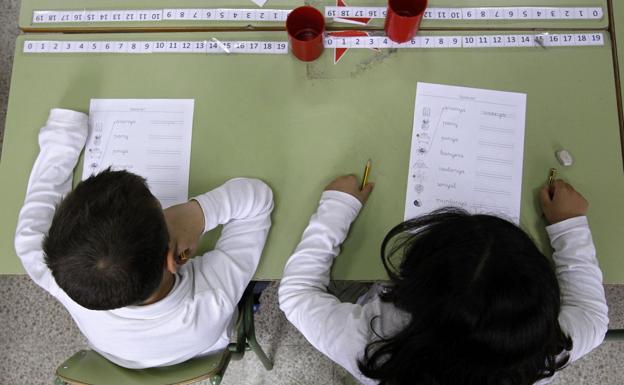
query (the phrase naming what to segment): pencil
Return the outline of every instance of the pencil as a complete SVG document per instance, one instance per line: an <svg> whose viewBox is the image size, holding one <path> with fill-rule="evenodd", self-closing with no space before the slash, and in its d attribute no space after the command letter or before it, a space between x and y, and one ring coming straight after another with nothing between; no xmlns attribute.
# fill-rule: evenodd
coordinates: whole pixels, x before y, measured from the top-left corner
<svg viewBox="0 0 624 385"><path fill-rule="evenodd" d="M548 183L549 189L549 195L551 198L552 199L554 194L553 187L554 183L556 179L557 169L553 168L552 167L549 171Z"/></svg>
<svg viewBox="0 0 624 385"><path fill-rule="evenodd" d="M360 190L363 190L367 183L368 183L368 179L371 167L371 159L369 159L366 164L364 172L364 174L361 187Z"/></svg>
<svg viewBox="0 0 624 385"><path fill-rule="evenodd" d="M552 186L554 183L556 179L557 169L553 168L551 168L549 172L548 183L549 186Z"/></svg>
<svg viewBox="0 0 624 385"><path fill-rule="evenodd" d="M185 251L182 251L180 255L180 259L183 263L184 262L188 260L188 256L187 256Z"/></svg>

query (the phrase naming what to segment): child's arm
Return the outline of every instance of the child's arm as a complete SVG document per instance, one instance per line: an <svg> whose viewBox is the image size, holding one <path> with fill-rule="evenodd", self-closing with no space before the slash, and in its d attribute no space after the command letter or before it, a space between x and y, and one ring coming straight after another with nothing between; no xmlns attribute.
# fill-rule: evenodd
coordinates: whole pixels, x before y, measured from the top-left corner
<svg viewBox="0 0 624 385"><path fill-rule="evenodd" d="M602 280L602 276L596 257L596 253L585 214L588 206L587 201L568 184L558 180L552 188L544 187L540 193L541 202L546 218L551 225L546 228L554 251L553 258L560 287L562 301L559 319L562 329L573 340L573 347L570 357L570 361L576 360L589 352L602 342L608 327L608 310Z"/></svg>
<svg viewBox="0 0 624 385"><path fill-rule="evenodd" d="M294 253L287 262L279 290L280 307L288 319L306 338L314 347L354 374L358 374L356 362L361 356L368 341L370 319L362 306L342 302L326 291L330 280L330 271L334 258L339 254L340 246L346 238L351 224L355 219L373 186L369 185L360 193L356 178L352 176L340 178L330 185L322 195L317 211L312 217Z"/></svg>
<svg viewBox="0 0 624 385"><path fill-rule="evenodd" d="M85 144L88 132L87 123L88 119L86 114L69 110L53 109L50 113L47 123L40 131L39 138L40 152L32 169L28 185L24 204L20 212L16 231L15 244L16 252L29 276L40 286L54 295L58 288L49 269L45 263L42 248L42 242L49 229L57 204L61 201L62 197L71 190L73 171L76 165L80 154Z"/></svg>
<svg viewBox="0 0 624 385"><path fill-rule="evenodd" d="M273 209L273 197L271 189L262 181L255 179L237 178L229 181L217 188L200 196L193 198L200 206L203 213L204 233L213 229L219 225L224 225L214 250L210 252L205 256L192 261L205 276L211 287L219 287L225 294L233 306L237 304L254 274L260 259L271 224L271 213Z"/></svg>

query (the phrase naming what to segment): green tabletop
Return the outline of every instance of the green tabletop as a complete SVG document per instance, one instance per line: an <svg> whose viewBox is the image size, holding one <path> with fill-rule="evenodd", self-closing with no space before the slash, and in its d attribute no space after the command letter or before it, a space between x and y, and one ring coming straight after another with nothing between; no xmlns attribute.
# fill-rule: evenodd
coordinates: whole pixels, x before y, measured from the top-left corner
<svg viewBox="0 0 624 385"><path fill-rule="evenodd" d="M622 83L624 74L624 2L613 2L613 17L614 21L613 30L615 30L617 47L619 68L620 82L620 91L623 101L624 99L624 87L622 87ZM622 132L622 144L624 147L624 129Z"/></svg>
<svg viewBox="0 0 624 385"><path fill-rule="evenodd" d="M185 29L198 28L240 28L248 26L254 28L283 28L283 22L237 21L212 21L168 20L156 22L136 23L123 22L103 23L76 23L36 24L32 22L34 10L97 10L120 9L235 8L262 9L250 0L212 0L208 2L201 0L186 0L174 2L170 0L61 0L53 2L45 0L22 0L22 5L19 22L20 28L27 30L95 30L118 29L154 29L181 28ZM605 15L602 19L580 20L426 20L422 23L422 29L435 28L453 29L457 28L512 29L552 28L577 29L605 29L608 25L607 0L568 0L564 2L556 0L515 0L511 3L507 0L429 0L429 8L512 7L602 7ZM292 9L305 3L315 6L323 12L326 5L338 5L337 0L268 0L264 7L266 9ZM384 19L374 19L364 26L338 22L327 18L328 28L382 28ZM387 0L344 0L345 5L356 7L363 6L383 7L387 6Z"/></svg>
<svg viewBox="0 0 624 385"><path fill-rule="evenodd" d="M624 202L621 198L624 185L611 51L609 47L461 49L350 50L335 66L330 50L314 63L305 65L289 55L97 54L22 54L23 35L17 42L0 173L3 198L0 202L0 273L19 273L23 271L12 247L17 215L23 200L28 176L37 152L37 134L51 108L60 107L88 111L90 98L195 98L190 184L190 195L200 194L235 176L260 177L274 188L276 205L271 233L255 278L279 280L286 260L296 246L326 184L338 175L361 172L368 157L375 162L370 179L378 185L353 228L333 271L335 279L364 280L384 279L385 275L379 259L379 245L388 230L403 219L416 85L418 81L528 93L525 152L520 224L535 238L546 253L550 253L535 196L537 188L545 182L550 167L560 167L560 175L574 184L592 203L589 215L601 265L608 283L624 283L624 264L621 259L624 242ZM280 40L285 34L277 32L242 32L226 34L149 34L152 39L202 40L214 35L221 39ZM142 40L146 35L106 35L39 35L40 39L63 39ZM575 156L575 164L567 169L557 165L553 152L563 147Z"/></svg>

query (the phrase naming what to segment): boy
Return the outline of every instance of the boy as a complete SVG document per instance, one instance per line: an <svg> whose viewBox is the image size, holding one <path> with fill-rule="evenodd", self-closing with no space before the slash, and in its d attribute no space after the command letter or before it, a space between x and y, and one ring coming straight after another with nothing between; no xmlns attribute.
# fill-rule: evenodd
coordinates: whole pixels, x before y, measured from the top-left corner
<svg viewBox="0 0 624 385"><path fill-rule="evenodd" d="M390 279L385 289L376 285L355 304L342 302L327 291L331 265L349 229L372 190L369 184L361 191L354 176L337 178L327 187L298 247L287 263L279 291L280 306L286 316L316 348L346 369L363 384L405 385L505 384L524 385L548 383L557 371L586 354L601 343L607 330L608 314L600 271L585 214L589 204L569 185L561 181L541 189L540 199L553 249L554 268L523 231L511 223L490 215L472 215L462 210L447 208L400 224L390 231L382 245L382 260ZM394 255L403 257L398 260L390 259Z"/></svg>
<svg viewBox="0 0 624 385"><path fill-rule="evenodd" d="M40 152L31 173L24 205L19 216L15 242L16 251L30 277L65 306L92 348L116 364L129 368L143 368L170 365L226 349L236 316L237 305L258 264L271 223L270 215L273 208L272 193L269 187L259 180L235 179L186 203L162 210L158 201L151 194L142 178L124 171L105 171L82 182L70 193L73 171L87 139L87 115L75 111L53 109L39 136ZM194 251L201 235L220 225L224 225L215 249L183 264L185 255Z"/></svg>

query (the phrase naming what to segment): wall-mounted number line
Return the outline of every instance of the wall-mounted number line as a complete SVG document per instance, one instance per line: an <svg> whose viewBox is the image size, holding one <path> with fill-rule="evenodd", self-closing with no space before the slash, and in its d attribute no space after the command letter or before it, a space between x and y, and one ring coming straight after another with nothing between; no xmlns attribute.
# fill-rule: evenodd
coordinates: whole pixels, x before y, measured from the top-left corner
<svg viewBox="0 0 624 385"><path fill-rule="evenodd" d="M471 8L427 8L424 15L424 19L437 20L555 20L567 20L602 19L604 16L603 8L599 7L481 7L477 8L473 7ZM349 18L386 18L387 7L347 7L327 6L325 9L325 16L329 18L336 18L340 19Z"/></svg>
<svg viewBox="0 0 624 385"><path fill-rule="evenodd" d="M467 48L558 47L601 46L605 44L604 33L584 33L556 34L544 33L540 34L471 35L457 36L418 36L405 43L396 43L385 36L345 37L326 36L324 42L325 48L360 48L364 49L379 48L417 49L438 48ZM289 45L287 41L219 41L215 39L211 41L80 41L26 40L23 45L23 53L121 53L134 54L169 53L224 54L228 53L243 54L287 54Z"/></svg>

